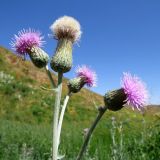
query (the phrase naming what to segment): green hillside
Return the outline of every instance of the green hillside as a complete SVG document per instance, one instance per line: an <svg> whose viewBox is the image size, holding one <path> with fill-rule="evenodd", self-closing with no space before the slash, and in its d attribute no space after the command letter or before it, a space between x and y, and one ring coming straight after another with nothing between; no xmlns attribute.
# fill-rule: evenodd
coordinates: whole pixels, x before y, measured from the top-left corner
<svg viewBox="0 0 160 160"><path fill-rule="evenodd" d="M1 91L0 95L2 100L0 102L1 109L0 113L0 117L2 117L11 120L23 121L28 123L45 122L51 122L52 113L52 109L54 102L54 94L50 91L43 90L42 87L50 88L50 83L46 75L45 70L34 67L32 63L28 61L23 61L15 55L6 49L1 47L0 50L0 70L1 76L9 76L13 79L8 83L6 82L1 85ZM89 92L87 89L83 89L79 94L75 94L71 99L68 109L68 116L80 117L78 112L83 112L85 111L90 113L94 108L93 98L97 105L102 104L103 97L93 92ZM67 79L64 79L64 87L63 85L64 93L64 97L67 92L67 86L66 88ZM54 73L53 75L54 79L55 79Z"/></svg>
<svg viewBox="0 0 160 160"><path fill-rule="evenodd" d="M19 58L10 51L0 46L0 160L13 160L22 159L29 160L33 159L40 160L46 160L50 158L51 144L51 134L52 112L54 101L54 93L51 91L42 89L42 87L51 88L48 78L46 75L45 70L36 68L30 61L24 61ZM120 160L126 158L141 159L148 160L155 159L155 157L160 156L159 149L160 136L158 136L160 132L159 121L160 123L160 106L154 106L153 105L146 107L145 112L142 114L137 111L132 111L130 107L126 107L118 112L107 111L97 128L92 139L86 158L88 160L92 157L96 157L95 160L111 160L109 159ZM61 149L62 153L66 154L66 159L74 160L77 154L83 139L83 129L88 128L95 117L97 113L96 106L103 105L103 97L86 89L82 89L81 92L72 96L67 109L62 132ZM67 92L67 79L64 79L63 89L64 93L63 98ZM115 137L117 140L117 145L113 144L113 137L112 132L115 133ZM120 141L122 137L126 137L123 140L123 145L128 147L120 147L121 145ZM124 154L125 155L120 155L120 149ZM113 148L118 151L115 153L113 152ZM53 74L53 78L56 79L56 75ZM149 137L153 134L152 139ZM147 150L151 149L152 153ZM115 155L117 159L113 159ZM143 142L138 141L143 139Z"/></svg>

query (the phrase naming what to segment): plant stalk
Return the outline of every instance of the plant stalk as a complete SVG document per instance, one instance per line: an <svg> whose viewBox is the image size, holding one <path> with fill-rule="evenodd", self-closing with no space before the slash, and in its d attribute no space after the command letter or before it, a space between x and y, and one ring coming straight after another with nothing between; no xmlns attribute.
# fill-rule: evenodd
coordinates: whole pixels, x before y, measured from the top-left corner
<svg viewBox="0 0 160 160"><path fill-rule="evenodd" d="M61 99L62 87L62 81L63 73L58 72L58 83L56 95L55 104L53 111L54 112L53 115L54 113L53 122L53 138L52 153L52 160L57 160L58 152L58 138L57 140L58 132L58 121L59 115L60 103Z"/></svg>
<svg viewBox="0 0 160 160"><path fill-rule="evenodd" d="M98 123L102 117L105 112L107 108L99 108L99 112L96 118L88 131L85 137L84 143L83 144L78 155L76 160L81 160L81 159L83 155L86 150L88 144L92 134Z"/></svg>
<svg viewBox="0 0 160 160"><path fill-rule="evenodd" d="M46 65L45 69L50 81L53 88L57 87L56 86L56 85L51 75L51 72L49 70L48 65Z"/></svg>
<svg viewBox="0 0 160 160"><path fill-rule="evenodd" d="M61 132L62 126L64 115L67 105L68 102L71 95L71 93L68 93L66 97L65 98L64 102L63 103L62 109L60 115L58 126L58 137L57 135L58 143L58 147L59 145Z"/></svg>

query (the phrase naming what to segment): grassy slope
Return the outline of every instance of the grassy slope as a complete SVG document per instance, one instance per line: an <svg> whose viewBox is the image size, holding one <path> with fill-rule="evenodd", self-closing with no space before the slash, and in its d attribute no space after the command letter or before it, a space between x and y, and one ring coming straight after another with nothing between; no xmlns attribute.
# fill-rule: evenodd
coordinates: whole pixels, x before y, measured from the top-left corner
<svg viewBox="0 0 160 160"><path fill-rule="evenodd" d="M17 112L18 112L19 116L26 114L30 117L29 119L30 121L35 118L34 117L33 111L37 106L37 110L42 110L43 114L47 114L47 116L51 117L52 111L52 107L54 96L51 91L45 91L41 89L41 86L50 87L48 78L45 73L44 69L39 69L35 67L28 61L23 61L19 59L9 51L8 50L1 47L0 50L0 71L3 71L8 74L13 76L15 84L10 86L9 85L8 91L9 93L5 92L5 91L0 93L2 100L0 103L1 109L0 115L1 117L6 116L11 112L9 111L15 111L11 113L13 114ZM102 104L102 97L96 93L90 92L86 89L84 89L79 93L74 95L71 100L69 105L68 114L72 115L76 117L80 109L86 111L94 110L94 106L92 101L92 97L94 99L97 104ZM67 79L64 79L64 86L63 84L64 93L63 98L66 93L67 93L67 89L66 85ZM55 79L54 73L53 75L54 79ZM21 117L25 118L25 115ZM48 121L50 119L48 119L44 121ZM23 120L26 121L28 120Z"/></svg>
<svg viewBox="0 0 160 160"><path fill-rule="evenodd" d="M27 122L27 119L34 122L34 116L38 116L35 114L43 114L45 121L48 121L44 115L46 115L51 118L52 114L52 107L54 96L51 91L45 91L41 89L41 86L50 87L48 78L46 75L44 70L34 67L32 63L28 61L23 61L13 54L8 50L0 46L0 71L3 71L8 74L14 77L13 83L8 85L8 87L3 85L2 93L0 93L1 99L0 104L1 108L0 113L0 117L4 117L11 113L18 115L12 116L13 119L20 118L24 118L24 121ZM96 111L94 104L94 101L98 105L103 105L103 97L84 88L80 93L73 95L69 104L67 113L69 118L70 114L74 119L85 119L87 120L91 118L90 115L93 115ZM133 116L136 114L134 111L126 108L115 114L110 111L109 115L115 115L119 116L124 113ZM152 116L160 111L159 107L154 106L150 106L148 110L146 110L146 114ZM63 87L64 93L63 98L67 92L67 86L66 88L67 79L64 79L64 83ZM39 110L40 113L36 113L36 109ZM52 74L55 80L56 76ZM24 116L30 117L29 119Z"/></svg>
<svg viewBox="0 0 160 160"><path fill-rule="evenodd" d="M0 46L0 71L13 76L14 80L10 84L0 86L0 118L1 134L5 136L9 136L11 143L17 144L21 144L21 145L29 139L32 134L33 138L27 142L31 145L33 142L34 137L39 137L39 141L41 141L41 137L44 137L42 139L47 142L42 145L48 145L46 148L50 145L49 141L51 133L51 129L50 125L52 121L52 107L54 103L54 94L50 91L42 90L40 86L50 87L48 79L43 69L38 69L32 65L33 64L25 60L25 62L19 59L8 50ZM103 97L84 88L80 93L73 95L69 103L67 111L65 116L63 129L62 132L62 150L67 154L72 156L76 153L71 153L75 149L77 153L77 150L77 146L81 145L82 135L82 129L89 127L89 125L93 120L97 112L94 105L93 100L98 105L103 105ZM112 117L116 117L117 123L123 122L125 125L125 133L127 136L131 132L136 134L136 131L140 131L143 127L143 121L151 123L157 121L160 116L160 109L157 107L149 106L145 113L146 114L141 115L140 113L132 111L129 107L127 107L116 113L109 111L106 113L101 122L98 126L95 132L95 137L92 142L91 149L92 154L94 154L95 150L94 146L100 145L100 150L106 150L108 147L107 143L111 141L110 137L111 119ZM20 135L25 134L21 132L26 126L27 130L25 136L21 139L15 139L15 136L19 133ZM63 98L67 92L67 88L66 85L67 79L64 79L64 83L63 87L64 93ZM7 126L14 128L11 132L15 133L13 137L11 136ZM99 156L103 157L102 160L106 154L106 152L102 152ZM53 74L54 80L57 77ZM35 144L34 148L38 147ZM40 144L37 141L36 144ZM71 139L73 142L72 144Z"/></svg>

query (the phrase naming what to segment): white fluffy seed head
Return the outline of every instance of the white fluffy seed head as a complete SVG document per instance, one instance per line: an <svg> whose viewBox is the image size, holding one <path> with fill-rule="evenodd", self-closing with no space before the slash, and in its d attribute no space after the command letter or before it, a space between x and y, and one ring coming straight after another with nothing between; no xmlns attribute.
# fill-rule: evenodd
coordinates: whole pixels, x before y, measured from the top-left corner
<svg viewBox="0 0 160 160"><path fill-rule="evenodd" d="M55 21L50 27L50 28L54 35L54 38L58 40L65 38L71 40L73 43L79 40L81 36L81 29L80 25L78 21L72 17L66 16L64 16L60 18Z"/></svg>

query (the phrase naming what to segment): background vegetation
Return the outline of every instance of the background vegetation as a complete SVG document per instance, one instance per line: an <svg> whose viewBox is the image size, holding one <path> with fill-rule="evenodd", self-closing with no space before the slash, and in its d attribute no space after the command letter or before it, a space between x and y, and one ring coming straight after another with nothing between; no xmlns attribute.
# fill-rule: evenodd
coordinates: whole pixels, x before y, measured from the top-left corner
<svg viewBox="0 0 160 160"><path fill-rule="evenodd" d="M51 126L52 120L52 112L54 101L54 93L51 91L43 90L42 87L50 88L49 82L44 70L35 68L30 62L21 60L14 55L8 50L0 46L0 160L46 160L50 159L51 147L51 136L52 130ZM118 112L107 111L94 133L84 160L159 160L160 156L160 107L152 105L147 107L143 114L136 111L132 111L128 106ZM103 105L103 97L84 88L80 93L73 95L69 103L65 117L62 133L61 146L61 154L65 154L65 160L74 160L82 143L84 134L84 129L89 127L91 123L94 119L97 113L96 106ZM64 79L64 84L63 86L64 92L63 99L67 91L67 86L66 88L67 79ZM57 77L53 73L53 78Z"/></svg>

